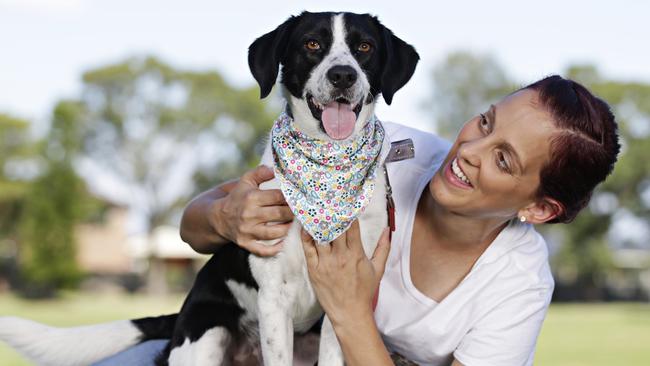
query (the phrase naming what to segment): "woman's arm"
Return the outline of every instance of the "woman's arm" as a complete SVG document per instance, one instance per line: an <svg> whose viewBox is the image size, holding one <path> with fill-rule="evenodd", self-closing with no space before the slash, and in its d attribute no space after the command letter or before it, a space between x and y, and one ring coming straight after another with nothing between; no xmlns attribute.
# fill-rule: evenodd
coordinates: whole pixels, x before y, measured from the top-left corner
<svg viewBox="0 0 650 366"><path fill-rule="evenodd" d="M269 167L261 166L246 173L238 180L227 182L202 193L190 202L184 211L181 221L180 234L182 239L189 244L195 251L208 254L213 253L222 245L228 242L235 242L241 247L255 254L263 256L273 256L281 249L281 245L265 246L257 240L270 240L282 238L287 234L293 216L280 190L260 190L259 185L263 182L273 178L273 172ZM285 224L266 225L270 222L280 222Z"/></svg>
<svg viewBox="0 0 650 366"><path fill-rule="evenodd" d="M218 234L214 227L210 222L209 217L218 215L217 202L228 195L238 180L234 180L222 184L200 194L191 201L185 209L181 220L180 235L183 241L189 244L195 251L206 254L212 252L220 245L230 241Z"/></svg>
<svg viewBox="0 0 650 366"><path fill-rule="evenodd" d="M368 312L368 314L362 318L356 319L350 319L333 327L339 341L346 361L346 365L352 366L361 365L394 366L390 355L384 344L376 325L372 312Z"/></svg>
<svg viewBox="0 0 650 366"><path fill-rule="evenodd" d="M389 354L384 345L374 320L372 302L382 276L390 248L388 230L384 230L372 258L366 258L361 242L359 225L356 220L347 231L342 234L329 245L317 245L303 229L302 240L311 282L319 301L329 318L340 343L347 365L393 365Z"/></svg>

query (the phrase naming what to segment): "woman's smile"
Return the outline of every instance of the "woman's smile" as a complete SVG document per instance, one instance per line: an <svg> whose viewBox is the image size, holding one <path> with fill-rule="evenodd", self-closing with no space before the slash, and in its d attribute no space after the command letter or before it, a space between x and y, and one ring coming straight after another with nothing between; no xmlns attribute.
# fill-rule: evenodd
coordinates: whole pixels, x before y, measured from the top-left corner
<svg viewBox="0 0 650 366"><path fill-rule="evenodd" d="M460 167L458 162L458 158L455 158L445 166L444 171L444 175L447 182L456 187L467 190L470 190L474 188L470 181L464 172Z"/></svg>

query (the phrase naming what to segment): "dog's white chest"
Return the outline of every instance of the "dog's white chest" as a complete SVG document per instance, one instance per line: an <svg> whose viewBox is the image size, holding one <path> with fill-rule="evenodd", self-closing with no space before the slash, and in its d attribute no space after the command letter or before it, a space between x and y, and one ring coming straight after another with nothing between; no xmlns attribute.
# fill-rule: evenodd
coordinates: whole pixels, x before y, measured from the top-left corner
<svg viewBox="0 0 650 366"><path fill-rule="evenodd" d="M296 333L307 329L322 315L322 311L310 283L300 236L301 224L295 219L284 241L282 252L274 257L266 258L251 256L249 260L253 276L257 282L261 292L266 292L284 307L293 321ZM371 256L377 243L382 230L387 224L385 179L380 165L375 174L375 188L369 204L359 216L359 221L363 246L367 256ZM260 184L260 189L280 189L277 178ZM270 166L273 162L268 144L261 162ZM269 241L269 245L275 244Z"/></svg>

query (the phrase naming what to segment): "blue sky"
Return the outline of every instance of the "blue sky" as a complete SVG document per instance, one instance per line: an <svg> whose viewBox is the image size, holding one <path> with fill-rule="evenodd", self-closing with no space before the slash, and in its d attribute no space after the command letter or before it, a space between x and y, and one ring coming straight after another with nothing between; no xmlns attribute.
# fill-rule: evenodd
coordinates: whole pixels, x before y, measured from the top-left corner
<svg viewBox="0 0 650 366"><path fill-rule="evenodd" d="M399 36L417 48L422 60L411 82L397 94L392 106L379 105L378 114L382 118L432 131L433 123L420 106L431 88L429 77L432 67L451 51L460 50L493 54L522 84L552 73L562 72L567 65L574 63L593 63L609 77L650 81L650 31L646 18L650 12L650 2L636 1L475 1L374 1L370 2L318 1L285 2L259 1L70 0L0 0L0 110L37 121L47 117L54 102L63 97L74 97L80 86L80 75L85 70L138 54L155 54L176 67L191 69L218 69L235 85L253 84L246 62L246 47L258 36L271 30L289 16L304 9L312 11L341 10L374 13Z"/></svg>

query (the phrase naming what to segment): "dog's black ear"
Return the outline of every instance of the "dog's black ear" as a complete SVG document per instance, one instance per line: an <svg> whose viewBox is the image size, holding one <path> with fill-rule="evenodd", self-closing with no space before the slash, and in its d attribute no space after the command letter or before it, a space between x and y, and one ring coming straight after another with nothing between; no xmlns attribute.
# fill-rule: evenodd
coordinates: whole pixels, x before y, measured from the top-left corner
<svg viewBox="0 0 650 366"><path fill-rule="evenodd" d="M383 31L385 55L385 65L381 77L381 91L384 99L389 106L391 103L395 92L405 85L412 76L419 60L419 56L414 47L410 45L394 35L392 31L382 25L378 22Z"/></svg>
<svg viewBox="0 0 650 366"><path fill-rule="evenodd" d="M249 67L252 74L260 86L261 98L265 98L270 93L277 78L279 67L285 56L288 45L288 40L292 30L298 18L291 15L289 19L272 31L258 38L250 45L248 57Z"/></svg>

